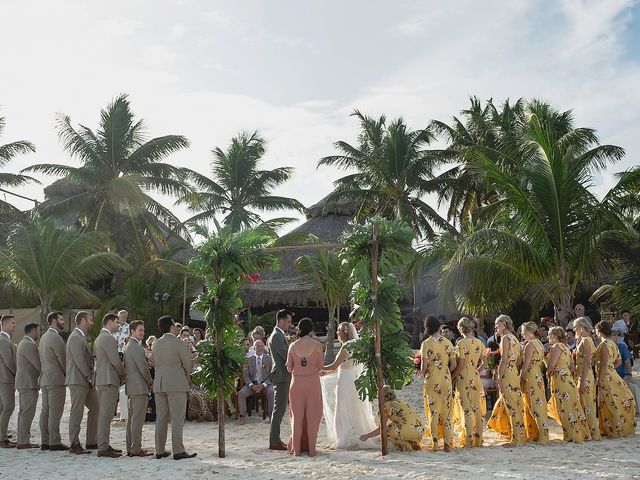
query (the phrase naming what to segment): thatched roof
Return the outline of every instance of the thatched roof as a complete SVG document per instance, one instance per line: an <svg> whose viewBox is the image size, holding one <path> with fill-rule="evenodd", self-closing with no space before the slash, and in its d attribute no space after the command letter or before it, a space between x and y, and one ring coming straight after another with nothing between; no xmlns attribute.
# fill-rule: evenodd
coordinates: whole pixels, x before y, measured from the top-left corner
<svg viewBox="0 0 640 480"><path fill-rule="evenodd" d="M266 271L260 272L261 277L257 282L245 286L241 294L246 307L255 308L269 305L308 306L316 303L317 299L313 296L312 285L306 282L295 267L294 262L298 257L313 254L314 249L310 248L283 252L281 258L281 268L278 272ZM285 236L298 236L302 234L311 234L328 243L335 242L348 229L348 225L357 211L357 205L350 202L329 202L326 196L321 202L305 210L307 221Z"/></svg>

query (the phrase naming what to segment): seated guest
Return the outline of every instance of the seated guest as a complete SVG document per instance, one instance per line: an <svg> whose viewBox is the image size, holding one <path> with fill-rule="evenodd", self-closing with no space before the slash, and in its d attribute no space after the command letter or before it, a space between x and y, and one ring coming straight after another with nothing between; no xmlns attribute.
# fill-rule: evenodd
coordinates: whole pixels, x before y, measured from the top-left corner
<svg viewBox="0 0 640 480"><path fill-rule="evenodd" d="M202 341L203 341L205 336L203 330L199 328L194 328L193 331L193 342L196 346Z"/></svg>
<svg viewBox="0 0 640 480"><path fill-rule="evenodd" d="M631 360L632 356L630 351L628 347L624 342L624 336L623 332L614 329L612 332L611 340L615 342L619 350L620 355L622 360L619 366L615 367L616 372L624 379L628 376L631 377L632 375L632 369Z"/></svg>
<svg viewBox="0 0 640 480"><path fill-rule="evenodd" d="M262 341L265 346L265 349L268 353L268 349L266 346L266 340L265 331L263 327L257 326L250 332L249 337L249 341L251 345L247 354L248 358L249 357L255 354L255 350L253 344L258 340Z"/></svg>
<svg viewBox="0 0 640 480"><path fill-rule="evenodd" d="M566 335L566 343L569 348L570 352L574 351L576 347L576 340L574 331L575 330L567 328L565 333Z"/></svg>
<svg viewBox="0 0 640 480"><path fill-rule="evenodd" d="M266 395L267 407L267 414L270 418L273 405L273 399L274 395L271 377L272 360L270 356L265 353L265 344L260 340L256 340L253 346L256 353L249 358L246 365L243 370L244 384L238 395L239 423L243 425L246 421L247 407L247 398L254 394L264 393Z"/></svg>
<svg viewBox="0 0 640 480"><path fill-rule="evenodd" d="M247 358L251 356L250 352L252 348L251 341L247 338L243 338L241 341L244 351L245 355Z"/></svg>

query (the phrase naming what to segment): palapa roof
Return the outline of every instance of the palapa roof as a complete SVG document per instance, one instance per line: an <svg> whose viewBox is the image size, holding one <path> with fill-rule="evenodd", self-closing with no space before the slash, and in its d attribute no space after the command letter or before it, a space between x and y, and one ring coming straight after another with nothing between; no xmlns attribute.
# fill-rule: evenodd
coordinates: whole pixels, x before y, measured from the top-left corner
<svg viewBox="0 0 640 480"><path fill-rule="evenodd" d="M305 248L288 251L284 251L281 256L281 268L278 272L268 271L260 271L261 278L257 282L246 285L241 292L244 304L248 308L256 308L270 305L307 306L318 302L313 293L313 286L305 281L294 265L297 258L306 255L311 255L316 251L312 248ZM305 234L312 234L323 242L330 243L337 241L348 228L357 211L357 205L348 201L330 201L327 196L315 205L305 210L307 221L283 237Z"/></svg>

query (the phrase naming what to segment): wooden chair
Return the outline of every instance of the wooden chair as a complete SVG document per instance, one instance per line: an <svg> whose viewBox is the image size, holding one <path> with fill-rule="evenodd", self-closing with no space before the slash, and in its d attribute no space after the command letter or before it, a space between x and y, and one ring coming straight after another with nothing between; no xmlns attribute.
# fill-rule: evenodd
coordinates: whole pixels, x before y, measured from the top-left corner
<svg viewBox="0 0 640 480"><path fill-rule="evenodd" d="M259 412L260 407L258 406L260 401L262 405L263 415L263 421L267 416L267 398L265 393L255 393L247 397L247 415L250 416L255 407L255 412Z"/></svg>

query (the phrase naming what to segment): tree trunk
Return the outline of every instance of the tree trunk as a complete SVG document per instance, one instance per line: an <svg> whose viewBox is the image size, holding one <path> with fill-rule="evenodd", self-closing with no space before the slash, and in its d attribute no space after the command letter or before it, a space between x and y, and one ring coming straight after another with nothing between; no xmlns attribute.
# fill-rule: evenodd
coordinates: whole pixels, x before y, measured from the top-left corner
<svg viewBox="0 0 640 480"><path fill-rule="evenodd" d="M336 321L334 315L336 308L330 305L327 310L329 319L327 326L327 340L325 354L325 365L333 363L335 359L335 351L334 346L336 327ZM339 307L338 309L338 315L339 313Z"/></svg>
<svg viewBox="0 0 640 480"><path fill-rule="evenodd" d="M556 322L565 329L571 317L573 296L568 285L568 281L566 269L566 262L562 258L560 265L560 297L558 302L554 306L554 314Z"/></svg>
<svg viewBox="0 0 640 480"><path fill-rule="evenodd" d="M377 386L380 428L381 442L381 453L385 457L388 453L387 430L386 432L387 420L384 408L384 399L383 388L384 384L383 375L383 369L381 355L381 328L380 319L376 318L374 326L374 342L376 366L376 382ZM373 303L377 303L378 287L378 232L379 228L377 224L373 225L373 241L371 253L371 298Z"/></svg>
<svg viewBox="0 0 640 480"><path fill-rule="evenodd" d="M218 423L218 431L219 439L218 437L219 458L225 458L226 455L225 450L225 416L226 418L224 388L220 385L217 390L217 401ZM220 332L216 330L216 337L215 341L216 345L217 360L219 372L222 371L223 366L221 361L222 345L222 336Z"/></svg>
<svg viewBox="0 0 640 480"><path fill-rule="evenodd" d="M48 328L47 316L51 310L50 301L42 299L40 306L40 322L41 332L45 332Z"/></svg>

